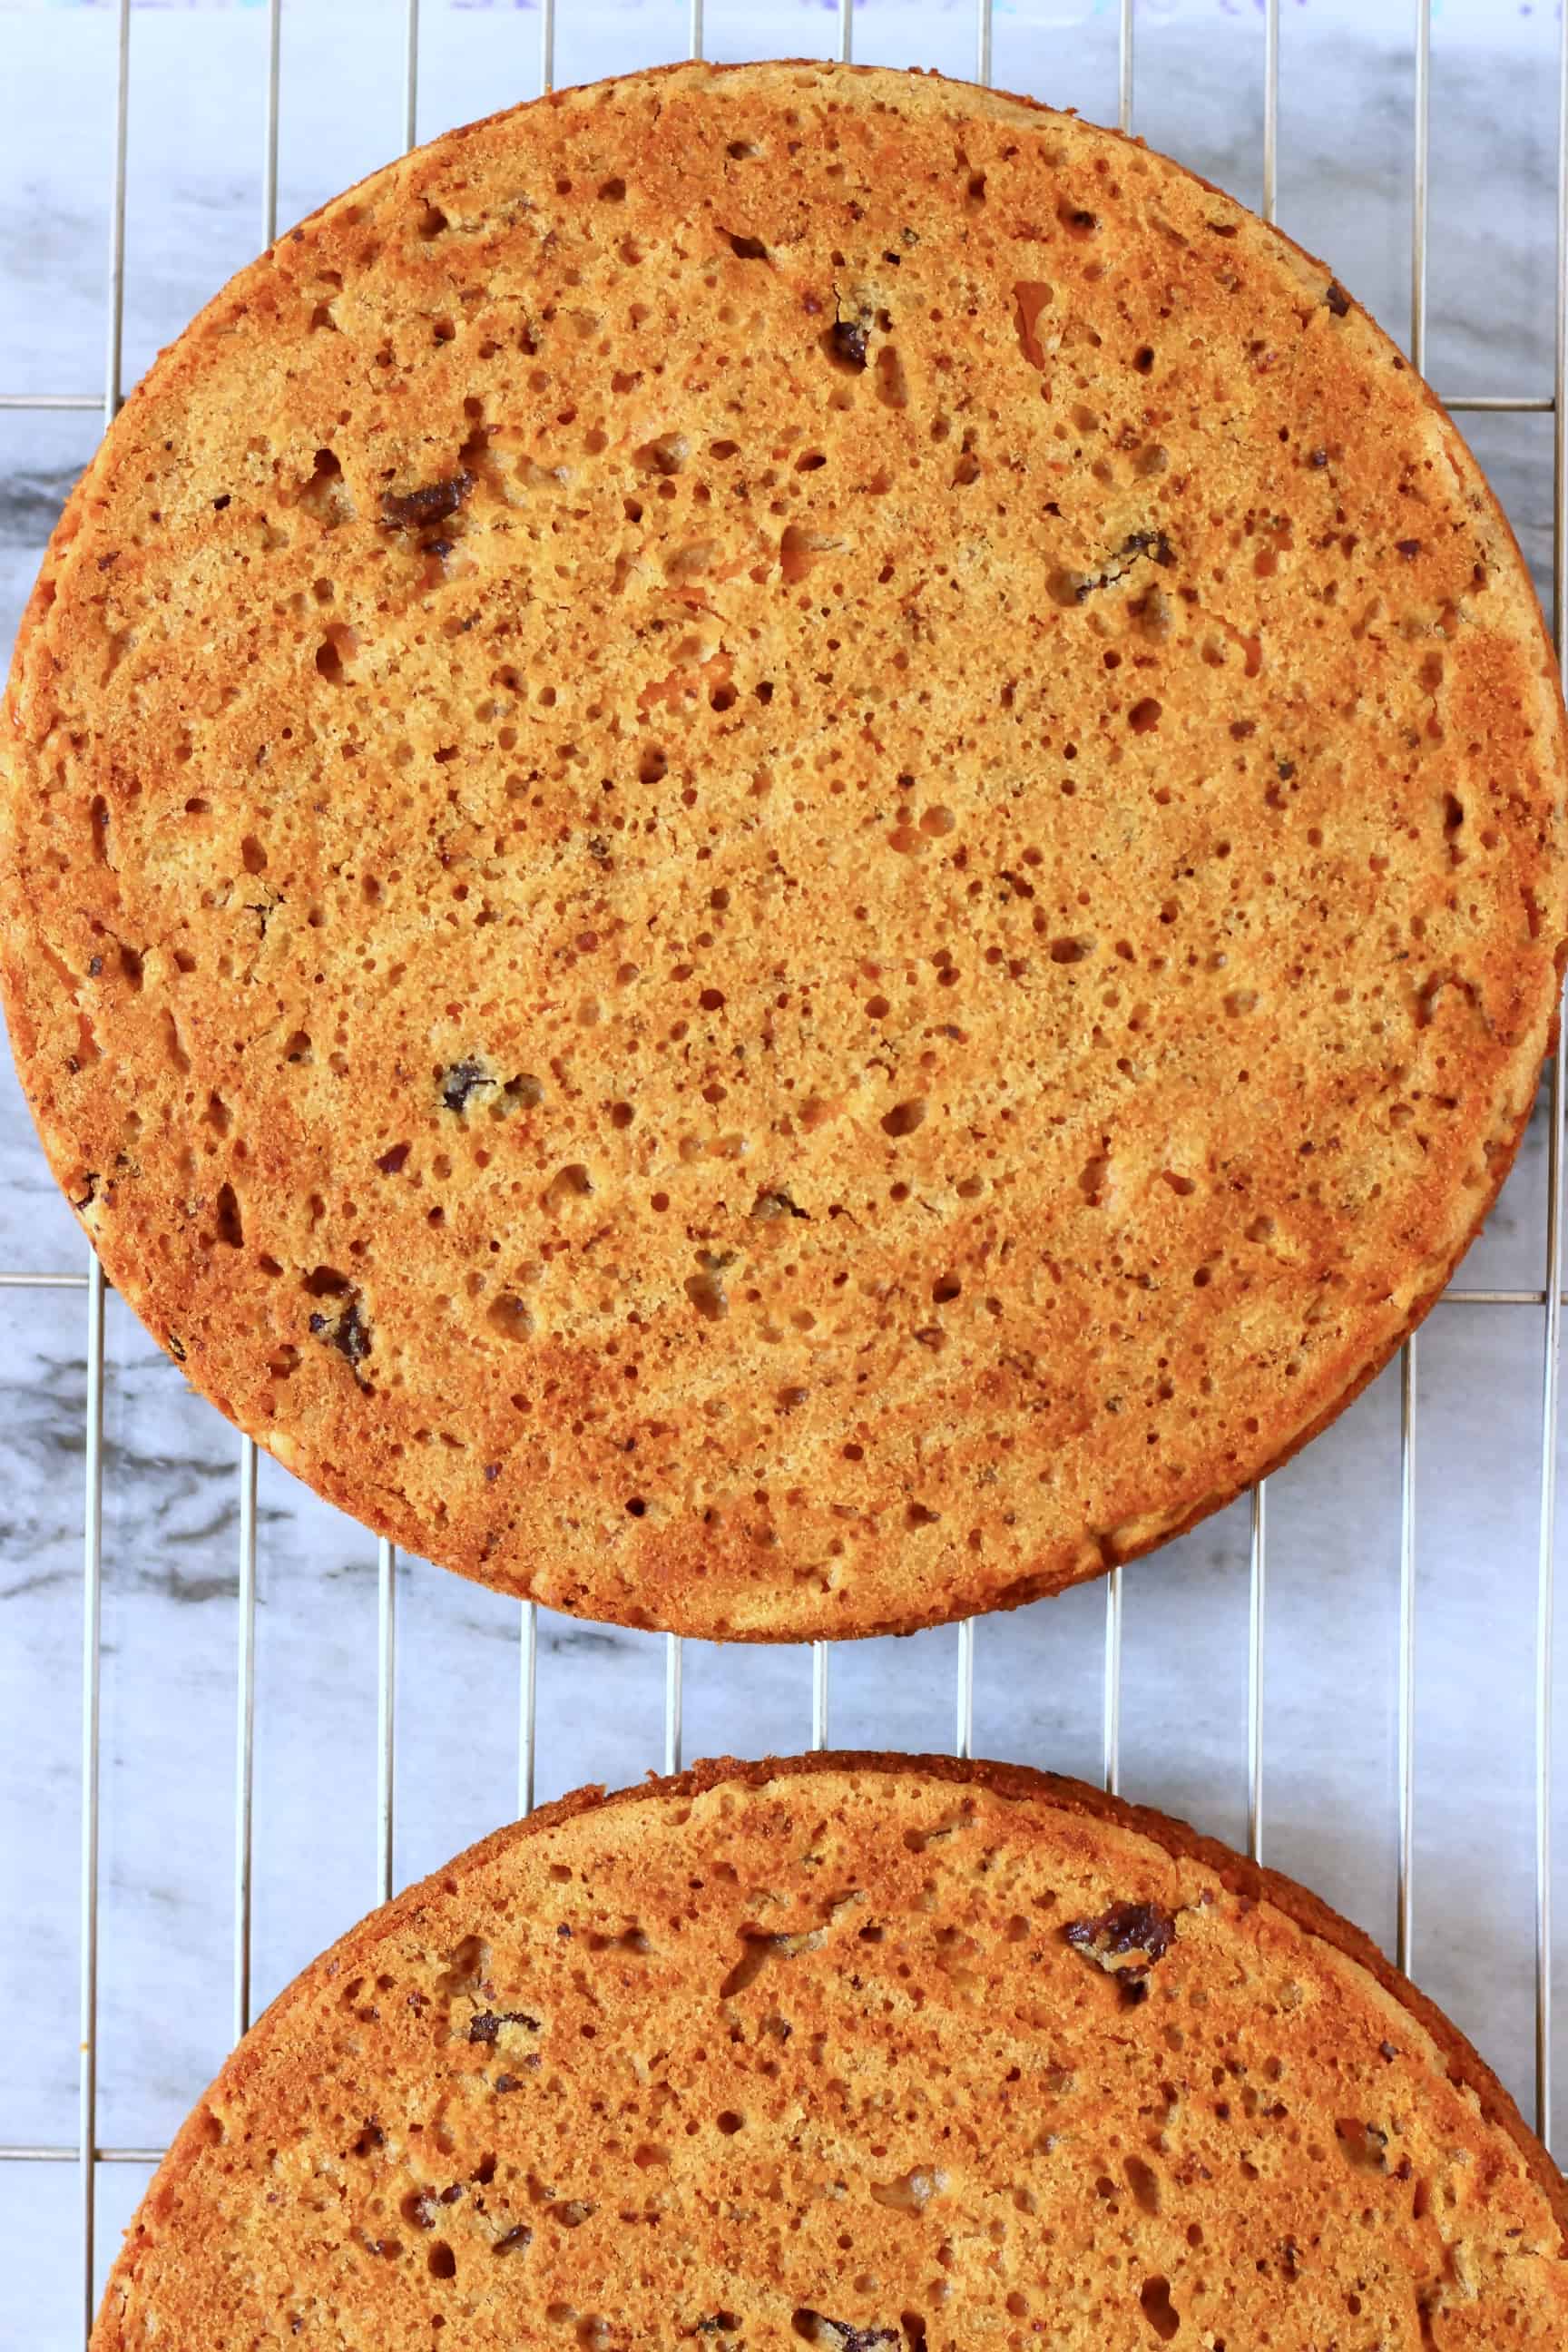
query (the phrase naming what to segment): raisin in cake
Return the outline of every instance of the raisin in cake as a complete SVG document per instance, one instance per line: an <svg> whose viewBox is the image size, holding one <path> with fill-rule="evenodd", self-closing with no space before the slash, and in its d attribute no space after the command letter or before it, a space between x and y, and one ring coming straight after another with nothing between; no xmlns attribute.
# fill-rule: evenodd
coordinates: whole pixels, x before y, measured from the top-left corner
<svg viewBox="0 0 1568 2352"><path fill-rule="evenodd" d="M127 2236L93 2339L94 2352L201 2345L205 2352L414 2352L538 2346L841 2352L1152 2352L1154 2346L1552 2352L1568 2339L1564 2184L1473 2050L1357 1933L1302 1891L1165 1819L1026 1770L925 1759L827 1755L781 1765L714 1765L607 1802L589 1790L492 1838L363 1923L284 1993L229 2062L181 2134Z"/></svg>
<svg viewBox="0 0 1568 2352"><path fill-rule="evenodd" d="M1137 143L1022 101L932 78L806 65L690 67L567 93L447 136L331 204L237 278L138 388L69 504L21 633L0 758L5 989L18 1062L49 1158L120 1289L205 1393L321 1492L406 1547L552 1607L718 1636L799 1637L906 1629L1068 1586L1187 1528L1305 1441L1372 1377L1438 1292L1510 1164L1552 1023L1564 921L1562 703L1533 593L1493 498L1432 396L1329 270L1219 193Z"/></svg>

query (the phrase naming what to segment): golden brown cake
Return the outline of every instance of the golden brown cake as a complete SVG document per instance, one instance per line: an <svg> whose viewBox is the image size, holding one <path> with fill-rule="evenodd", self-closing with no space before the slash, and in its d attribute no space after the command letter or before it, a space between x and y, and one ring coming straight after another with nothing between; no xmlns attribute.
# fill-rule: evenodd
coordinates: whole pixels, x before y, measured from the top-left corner
<svg viewBox="0 0 1568 2352"><path fill-rule="evenodd" d="M279 1999L197 2107L150 2189L110 2281L93 2350L512 2352L516 2347L819 2347L819 2352L1155 2352L1156 2344L1284 2352L1552 2352L1568 2340L1565 2185L1474 2051L1358 1932L1301 1890L1166 1819L1022 1769L845 1754L773 1765L714 1764L605 1802L591 1790L492 1838L364 1922Z"/></svg>
<svg viewBox="0 0 1568 2352"><path fill-rule="evenodd" d="M904 1629L1062 1588L1190 1526L1309 1437L1373 1375L1440 1289L1510 1163L1552 1022L1564 920L1562 706L1534 597L1495 501L1433 398L1329 271L1215 190L1136 143L1025 102L928 77L783 64L636 76L500 115L392 165L286 236L213 302L138 390L69 503L25 623L6 713L0 838L5 992L17 1057L48 1154L118 1286L204 1392L323 1493L409 1548L552 1607L720 1636L808 1636Z"/></svg>

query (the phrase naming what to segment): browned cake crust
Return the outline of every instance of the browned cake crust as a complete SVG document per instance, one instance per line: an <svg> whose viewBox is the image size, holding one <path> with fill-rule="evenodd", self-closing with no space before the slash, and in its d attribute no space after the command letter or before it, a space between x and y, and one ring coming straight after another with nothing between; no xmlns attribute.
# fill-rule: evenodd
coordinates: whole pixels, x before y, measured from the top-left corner
<svg viewBox="0 0 1568 2352"><path fill-rule="evenodd" d="M1019 100L925 77L782 65L674 69L565 94L447 136L330 205L233 281L136 392L60 523L20 640L0 757L5 992L17 1057L47 1151L118 1286L204 1392L321 1491L405 1546L552 1607L721 1636L845 1635L910 1627L1061 1589L1188 1527L1305 1441L1373 1374L1437 1294L1509 1168L1552 1024L1564 920L1562 702L1535 600L1497 505L1434 399L1325 268L1216 191L1135 143Z"/></svg>
<svg viewBox="0 0 1568 2352"><path fill-rule="evenodd" d="M724 1761L608 1800L589 1789L491 1838L361 1925L279 1999L197 2107L150 2189L110 2280L93 2352L289 2346L317 2352L536 2346L783 2347L802 2337L828 2352L1151 2351L1155 2340L1307 2352L1470 2352L1568 2341L1565 2184L1475 2051L1353 1928L1303 1890L1164 1817L1025 1769L849 1753L752 1766Z"/></svg>

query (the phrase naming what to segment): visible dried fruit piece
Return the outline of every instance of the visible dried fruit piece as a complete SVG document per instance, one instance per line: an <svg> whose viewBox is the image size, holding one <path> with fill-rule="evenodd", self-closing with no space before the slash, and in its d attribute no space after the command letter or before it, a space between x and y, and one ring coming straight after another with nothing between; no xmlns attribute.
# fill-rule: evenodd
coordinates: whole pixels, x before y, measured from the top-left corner
<svg viewBox="0 0 1568 2352"><path fill-rule="evenodd" d="M387 492L382 495L381 505L384 526L389 529L416 531L437 524L458 511L474 487L474 476L463 469L454 476L405 493Z"/></svg>
<svg viewBox="0 0 1568 2352"><path fill-rule="evenodd" d="M540 2032L540 2020L525 2012L497 2012L487 2011L477 2013L470 2021L468 2038L470 2043L495 2045L500 2030L503 2025L515 2025L534 2032Z"/></svg>
<svg viewBox="0 0 1568 2352"><path fill-rule="evenodd" d="M810 1213L798 1206L789 1192L782 1188L759 1191L750 1214L753 1221L771 1222L784 1217L810 1221Z"/></svg>
<svg viewBox="0 0 1568 2352"><path fill-rule="evenodd" d="M1388 2170L1386 2156L1388 2135L1382 2127L1356 2117L1340 2117L1335 2124L1336 2139L1346 2162L1381 2174Z"/></svg>
<svg viewBox="0 0 1568 2352"><path fill-rule="evenodd" d="M868 362L868 331L866 323L858 319L836 320L830 331L829 339L834 356L843 364L858 372L864 370Z"/></svg>
<svg viewBox="0 0 1568 2352"><path fill-rule="evenodd" d="M1173 566L1177 558L1164 530L1133 531L1123 541L1111 562L1098 574L1082 575L1062 571L1054 574L1048 584L1055 602L1065 604L1082 604L1090 593L1121 584L1135 562L1144 555L1163 569Z"/></svg>
<svg viewBox="0 0 1568 2352"><path fill-rule="evenodd" d="M864 2328L821 2315L806 2308L795 2311L792 2323L795 2334L822 2348L822 2352L874 2352L874 2347L897 2344L901 2340L898 2328L871 2326Z"/></svg>
<svg viewBox="0 0 1568 2352"><path fill-rule="evenodd" d="M1163 567L1171 567L1174 562L1175 557L1164 530L1136 531L1124 540L1119 553L1124 558L1147 553L1154 562Z"/></svg>
<svg viewBox="0 0 1568 2352"><path fill-rule="evenodd" d="M1348 315L1351 306L1350 298L1337 281L1331 279L1325 291L1324 299L1333 315L1342 318Z"/></svg>
<svg viewBox="0 0 1568 2352"><path fill-rule="evenodd" d="M373 1345L372 1330L362 1312L362 1302L358 1292L350 1293L333 1314L315 1313L310 1318L310 1330L342 1354L359 1378L358 1367L371 1355Z"/></svg>
<svg viewBox="0 0 1568 2352"><path fill-rule="evenodd" d="M458 1114L464 1113L473 1095L483 1089L495 1087L497 1081L478 1060L469 1058L451 1066L441 1079L440 1089L442 1102L447 1109Z"/></svg>
<svg viewBox="0 0 1568 2352"><path fill-rule="evenodd" d="M1144 1981L1153 1967L1167 1955L1176 1938L1176 1921L1171 1913L1152 1902L1114 1904L1100 1916L1068 1922L1061 1931L1067 1942L1120 1981L1125 1997L1134 2002L1145 1998L1147 1988Z"/></svg>

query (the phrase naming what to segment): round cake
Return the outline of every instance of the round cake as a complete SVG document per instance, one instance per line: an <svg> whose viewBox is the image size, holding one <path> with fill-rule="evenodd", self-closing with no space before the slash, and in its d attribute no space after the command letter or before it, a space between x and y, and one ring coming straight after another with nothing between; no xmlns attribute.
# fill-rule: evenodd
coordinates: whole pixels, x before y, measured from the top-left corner
<svg viewBox="0 0 1568 2352"><path fill-rule="evenodd" d="M136 391L68 507L21 634L0 757L5 988L17 1058L48 1154L117 1286L205 1394L322 1493L408 1548L551 1607L720 1637L805 1637L905 1630L1063 1588L1191 1526L1306 1440L1376 1371L1440 1289L1510 1166L1553 1022L1564 924L1563 706L1534 596L1495 501L1434 399L1329 270L1211 187L1138 144L1023 101L928 77L785 64L672 69L560 95L443 138L328 206L237 277Z"/></svg>
<svg viewBox="0 0 1568 2352"><path fill-rule="evenodd" d="M779 1765L716 1764L607 1801L590 1790L495 1836L364 1922L284 1993L225 2067L154 2179L110 2279L93 2352L198 2344L206 2351L397 2352L527 2347L819 2347L819 2352L1152 2352L1153 2345L1544 2352L1568 2342L1568 2189L1474 2051L1359 1933L1299 1888L1164 1819L1033 1771L922 1759L826 1755Z"/></svg>

